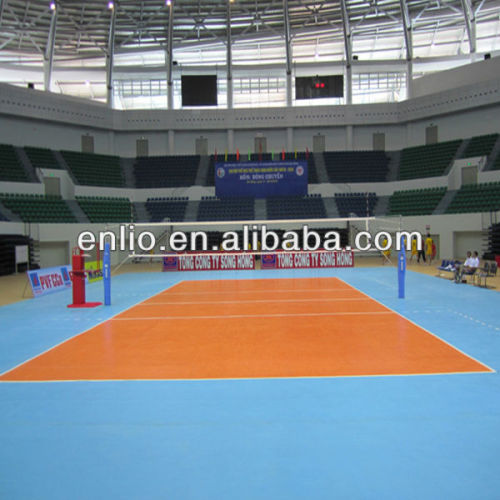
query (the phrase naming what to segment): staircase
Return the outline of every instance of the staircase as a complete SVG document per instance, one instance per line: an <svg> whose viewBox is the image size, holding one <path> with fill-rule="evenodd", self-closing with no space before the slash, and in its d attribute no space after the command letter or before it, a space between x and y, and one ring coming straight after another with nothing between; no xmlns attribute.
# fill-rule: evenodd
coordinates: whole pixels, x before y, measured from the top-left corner
<svg viewBox="0 0 500 500"><path fill-rule="evenodd" d="M17 157L18 157L29 180L29 182L37 183L41 182L36 173L35 169L32 164L31 161L23 148L19 147L14 147Z"/></svg>
<svg viewBox="0 0 500 500"><path fill-rule="evenodd" d="M485 250L482 257L487 260L495 260L495 256L500 255L500 226L498 223L498 217L499 213L495 212L491 212L488 214L482 214L482 232L483 246Z"/></svg>
<svg viewBox="0 0 500 500"><path fill-rule="evenodd" d="M144 202L135 202L134 205L136 218L136 222L149 222L151 221L151 217L146 207L146 203Z"/></svg>
<svg viewBox="0 0 500 500"><path fill-rule="evenodd" d="M255 219L256 220L266 220L267 218L267 209L266 200L264 199L255 199L254 211Z"/></svg>
<svg viewBox="0 0 500 500"><path fill-rule="evenodd" d="M494 164L496 159L500 153L500 136L499 136L487 160L486 164L484 168L484 171L491 170Z"/></svg>
<svg viewBox="0 0 500 500"><path fill-rule="evenodd" d="M71 170L60 152L61 151L53 151L55 157L57 162L63 169L67 171L74 185L79 185L79 183L73 174Z"/></svg>
<svg viewBox="0 0 500 500"><path fill-rule="evenodd" d="M0 212L8 221L13 222L22 222L22 220L17 214L13 212L3 205L1 201L0 202Z"/></svg>
<svg viewBox="0 0 500 500"><path fill-rule="evenodd" d="M210 161L209 156L203 155L205 156L201 156L199 165L197 173L195 180L195 185L203 186L207 186L207 181L209 166Z"/></svg>
<svg viewBox="0 0 500 500"><path fill-rule="evenodd" d="M471 138L467 138L467 139L462 140L462 142L457 150L457 151L454 157L454 160L462 158L462 156L466 150L471 140Z"/></svg>
<svg viewBox="0 0 500 500"><path fill-rule="evenodd" d="M388 214L389 210L389 204L390 196L379 196L373 212L376 217L386 216Z"/></svg>
<svg viewBox="0 0 500 500"><path fill-rule="evenodd" d="M66 202L71 211L79 223L90 223L89 219L76 200L66 200Z"/></svg>
<svg viewBox="0 0 500 500"><path fill-rule="evenodd" d="M452 160L445 170L443 174L443 176L447 176L450 172L456 160L461 159L461 158L467 147L471 139L470 138L468 139L462 140L462 141L455 154Z"/></svg>
<svg viewBox="0 0 500 500"><path fill-rule="evenodd" d="M331 197L327 198L323 198L323 202L325 207L327 218L337 218L340 216L338 210L337 205L335 201L335 198Z"/></svg>
<svg viewBox="0 0 500 500"><path fill-rule="evenodd" d="M387 182L398 180L399 172L399 167L401 155L401 151L395 151L391 152L386 152L386 154L390 159L388 165Z"/></svg>
<svg viewBox="0 0 500 500"><path fill-rule="evenodd" d="M123 173L124 181L126 186L130 188L136 188L135 180L134 169L135 158L120 158L120 167Z"/></svg>
<svg viewBox="0 0 500 500"><path fill-rule="evenodd" d="M451 190L453 191L447 191L433 212L433 215L444 214L449 205L457 192L456 190Z"/></svg>
<svg viewBox="0 0 500 500"><path fill-rule="evenodd" d="M327 172L324 160L324 157L322 153L313 153L314 160L317 173L318 181L318 183L329 183L328 173Z"/></svg>
<svg viewBox="0 0 500 500"><path fill-rule="evenodd" d="M40 267L40 242L31 238L29 239L30 243L29 248L30 253L29 258L29 265L30 269L39 269Z"/></svg>
<svg viewBox="0 0 500 500"><path fill-rule="evenodd" d="M192 222L197 221L198 210L200 202L201 201L189 201L186 209L184 222Z"/></svg>

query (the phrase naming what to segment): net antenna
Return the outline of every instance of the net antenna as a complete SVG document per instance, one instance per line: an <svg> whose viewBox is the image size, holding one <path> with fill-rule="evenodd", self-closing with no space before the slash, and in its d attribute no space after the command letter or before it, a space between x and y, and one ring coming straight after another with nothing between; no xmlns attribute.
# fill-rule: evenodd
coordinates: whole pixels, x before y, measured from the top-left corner
<svg viewBox="0 0 500 500"><path fill-rule="evenodd" d="M398 233L403 230L402 221L402 215L397 215L395 216L387 216L377 217L368 223L368 227L367 231L373 236L378 233L384 232L389 234L392 240L393 245L396 245L398 237ZM392 264L392 261L389 255L384 252L378 251L378 252L387 263Z"/></svg>
<svg viewBox="0 0 500 500"><path fill-rule="evenodd" d="M121 267L128 263L133 263L146 262L149 258L151 263L159 258L160 253L168 253L170 250L170 236L173 231L173 224L169 218L164 218L161 222L151 223L135 223L109 224L105 226L105 231L115 233L117 240L117 246L119 246L120 240L120 228L127 225L126 237L128 237L132 227L135 230L136 236L142 231L149 231L154 236L155 242L155 247L149 251L139 251L135 250L130 252L120 259L119 263L112 270L111 274L116 274ZM134 249L138 248L136 239L134 241ZM166 250L159 250L164 247ZM129 247L128 242L125 246Z"/></svg>

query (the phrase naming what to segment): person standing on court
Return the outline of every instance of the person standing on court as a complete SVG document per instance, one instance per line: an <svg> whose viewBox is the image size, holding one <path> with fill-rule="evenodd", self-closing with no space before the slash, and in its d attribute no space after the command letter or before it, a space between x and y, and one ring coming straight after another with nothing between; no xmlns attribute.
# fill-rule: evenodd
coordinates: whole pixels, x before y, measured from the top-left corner
<svg viewBox="0 0 500 500"><path fill-rule="evenodd" d="M424 251L425 243L424 245L425 239L423 235L422 234L421 243L422 247L418 249L418 253L417 262L420 263L420 259L422 258L424 264L426 262L425 249Z"/></svg>
<svg viewBox="0 0 500 500"><path fill-rule="evenodd" d="M417 237L415 236L413 236L411 242L411 252L409 260L409 262L412 262L414 256L416 261L418 256L417 241Z"/></svg>
<svg viewBox="0 0 500 500"><path fill-rule="evenodd" d="M429 233L427 233L425 241L425 255L426 259L424 259L424 263L428 258L428 264L431 265L433 258L433 241Z"/></svg>

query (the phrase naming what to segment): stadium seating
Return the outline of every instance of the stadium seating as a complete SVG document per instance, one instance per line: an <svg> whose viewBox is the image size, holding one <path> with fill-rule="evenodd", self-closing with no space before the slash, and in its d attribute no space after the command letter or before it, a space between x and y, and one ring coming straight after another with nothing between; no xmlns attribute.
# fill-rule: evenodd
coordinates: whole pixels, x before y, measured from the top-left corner
<svg viewBox="0 0 500 500"><path fill-rule="evenodd" d="M0 145L0 181L21 182L29 182L27 175L19 159L13 146L9 145Z"/></svg>
<svg viewBox="0 0 500 500"><path fill-rule="evenodd" d="M302 219L325 218L327 213L322 199L318 194L304 197L297 196L283 197L272 197L267 199L267 214L269 219Z"/></svg>
<svg viewBox="0 0 500 500"><path fill-rule="evenodd" d="M443 175L446 169L452 161L462 141L460 140L455 140L436 144L407 148L403 149L401 155L399 176L399 180L439 176Z"/></svg>
<svg viewBox="0 0 500 500"><path fill-rule="evenodd" d="M128 222L135 219L133 212L133 206L128 198L98 197L77 197L77 202L92 223L107 222Z"/></svg>
<svg viewBox="0 0 500 500"><path fill-rule="evenodd" d="M376 204L378 199L375 193L342 193L335 195L335 200L340 217L349 217L352 213L359 217L372 216Z"/></svg>
<svg viewBox="0 0 500 500"><path fill-rule="evenodd" d="M490 183L465 185L458 191L448 207L446 213L482 212L496 210L500 210L500 182L494 182Z"/></svg>
<svg viewBox="0 0 500 500"><path fill-rule="evenodd" d="M471 138L465 150L461 156L463 158L469 158L481 156L489 156L500 134L490 134L488 135L478 136Z"/></svg>
<svg viewBox="0 0 500 500"><path fill-rule="evenodd" d="M431 215L443 197L446 192L446 187L442 188L418 189L403 191L395 191L389 200L389 215Z"/></svg>
<svg viewBox="0 0 500 500"><path fill-rule="evenodd" d="M160 222L167 219L173 222L182 222L184 219L187 206L189 201L188 197L177 197L172 198L149 198L146 203L146 208L151 218L151 222Z"/></svg>
<svg viewBox="0 0 500 500"><path fill-rule="evenodd" d="M60 169L62 168L59 164L56 159L53 151L49 149L43 148L27 147L23 147L34 168Z"/></svg>
<svg viewBox="0 0 500 500"><path fill-rule="evenodd" d="M114 187L124 187L124 182L123 175L121 170L119 157L115 156L104 155L66 151L60 151L63 157L79 184L88 185Z"/></svg>
<svg viewBox="0 0 500 500"><path fill-rule="evenodd" d="M496 158L496 159L491 168L491 170L500 170L500 152Z"/></svg>
<svg viewBox="0 0 500 500"><path fill-rule="evenodd" d="M187 187L194 185L200 162L200 155L192 155L190 156L171 156L141 157L137 158L134 167L134 172L137 188L143 188L174 187Z"/></svg>
<svg viewBox="0 0 500 500"><path fill-rule="evenodd" d="M215 156L211 155L209 160L209 164L207 178L207 186L213 186L215 183ZM236 155L228 154L227 157L227 162L236 162ZM225 155L222 154L217 156L217 162L221 162L225 161Z"/></svg>
<svg viewBox="0 0 500 500"><path fill-rule="evenodd" d="M305 152L297 152L296 156L295 153L287 152L285 155L285 160L289 161L298 160L307 161L308 165L308 184L316 184L319 182L314 158L313 154L307 154L307 156ZM297 156L297 158L294 157Z"/></svg>
<svg viewBox="0 0 500 500"><path fill-rule="evenodd" d="M488 246L487 250L482 258L493 260L497 257L496 256L500 255L500 223L495 223L490 226L488 230Z"/></svg>
<svg viewBox="0 0 500 500"><path fill-rule="evenodd" d="M28 257L30 264L30 268L34 269L33 249L32 240L27 236L7 234L0 234L0 276L12 274L27 270L27 264L16 264L16 247L27 245L29 248L28 253ZM5 327L2 321L3 332ZM6 282L5 287L9 286Z"/></svg>
<svg viewBox="0 0 500 500"><path fill-rule="evenodd" d="M389 159L384 151L343 151L339 152L323 152L325 165L330 183L347 183L370 182L384 182L387 177Z"/></svg>
<svg viewBox="0 0 500 500"><path fill-rule="evenodd" d="M251 220L255 218L254 211L254 198L228 198L220 199L213 197L203 197L199 205L197 219L201 221L239 220Z"/></svg>
<svg viewBox="0 0 500 500"><path fill-rule="evenodd" d="M5 194L0 194L0 199L5 206L13 212L19 215L23 222L42 222L47 223L76 222L76 219L67 204L62 198L57 196Z"/></svg>

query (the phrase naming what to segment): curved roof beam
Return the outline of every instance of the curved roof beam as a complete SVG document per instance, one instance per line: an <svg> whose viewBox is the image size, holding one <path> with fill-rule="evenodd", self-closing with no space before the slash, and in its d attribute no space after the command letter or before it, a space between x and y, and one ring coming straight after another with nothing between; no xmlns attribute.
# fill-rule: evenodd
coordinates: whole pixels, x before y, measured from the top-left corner
<svg viewBox="0 0 500 500"><path fill-rule="evenodd" d="M471 0L461 0L465 19L465 24L468 36L470 53L473 54L476 52L476 35L475 14L472 8Z"/></svg>

